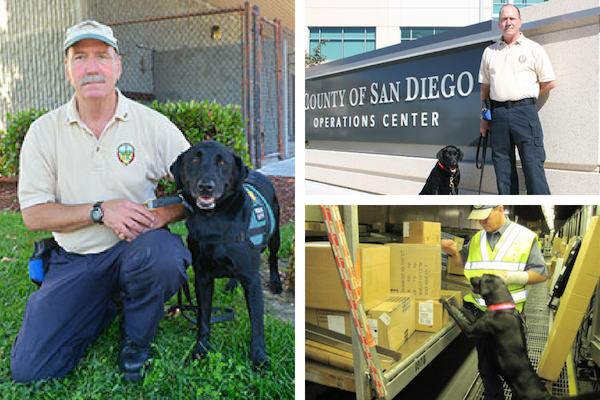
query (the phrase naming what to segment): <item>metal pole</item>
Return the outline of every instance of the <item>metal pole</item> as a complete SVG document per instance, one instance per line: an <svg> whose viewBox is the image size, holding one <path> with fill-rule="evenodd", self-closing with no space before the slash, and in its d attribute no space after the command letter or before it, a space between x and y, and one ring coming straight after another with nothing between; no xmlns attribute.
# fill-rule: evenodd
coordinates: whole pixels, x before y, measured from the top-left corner
<svg viewBox="0 0 600 400"><path fill-rule="evenodd" d="M254 133L255 157L255 167L260 168L262 164L262 156L263 152L262 145L262 101L261 84L262 64L261 41L261 21L260 8L256 5L253 6L254 28L254 98L254 115L255 125Z"/></svg>
<svg viewBox="0 0 600 400"><path fill-rule="evenodd" d="M276 77L277 75L276 83L277 115L279 160L285 159L283 135L284 137L283 105L284 101L283 68L282 32L282 27L281 20L275 18L275 38L277 70Z"/></svg>

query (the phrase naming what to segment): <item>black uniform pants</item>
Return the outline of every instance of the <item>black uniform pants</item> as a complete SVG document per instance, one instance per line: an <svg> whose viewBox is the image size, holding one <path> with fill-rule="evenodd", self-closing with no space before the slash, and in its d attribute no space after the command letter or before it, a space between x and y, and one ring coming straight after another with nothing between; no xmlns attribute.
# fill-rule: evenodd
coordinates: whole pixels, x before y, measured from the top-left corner
<svg viewBox="0 0 600 400"><path fill-rule="evenodd" d="M492 157L496 174L498 193L502 195L518 194L518 186L516 164L515 145L519 152L525 179L527 194L532 195L551 195L545 174L544 165L546 156L543 144L543 133L539 119L536 104L514 106L509 108L501 107L493 107L491 126L491 137Z"/></svg>
<svg viewBox="0 0 600 400"><path fill-rule="evenodd" d="M123 304L124 329L129 338L139 345L148 345L153 338L164 312L164 302L170 298L187 279L186 268L191 262L191 257L180 236L171 233L164 228L144 233L130 243L123 241L102 253L82 255L68 252L61 248L51 254L48 272L41 287L29 297L23 319L23 324L13 344L11 369L16 382L27 382L50 378L61 378L69 372L83 355L86 349L110 323L116 315L117 309L111 298L113 293L121 293Z"/></svg>

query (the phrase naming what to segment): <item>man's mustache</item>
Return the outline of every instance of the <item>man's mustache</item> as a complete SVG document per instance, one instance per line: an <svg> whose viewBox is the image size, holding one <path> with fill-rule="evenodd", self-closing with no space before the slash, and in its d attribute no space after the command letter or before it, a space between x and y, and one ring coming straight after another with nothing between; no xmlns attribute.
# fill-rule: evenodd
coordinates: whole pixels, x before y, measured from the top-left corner
<svg viewBox="0 0 600 400"><path fill-rule="evenodd" d="M79 81L81 86L91 83L104 83L106 82L106 78L104 76L100 75L87 75Z"/></svg>

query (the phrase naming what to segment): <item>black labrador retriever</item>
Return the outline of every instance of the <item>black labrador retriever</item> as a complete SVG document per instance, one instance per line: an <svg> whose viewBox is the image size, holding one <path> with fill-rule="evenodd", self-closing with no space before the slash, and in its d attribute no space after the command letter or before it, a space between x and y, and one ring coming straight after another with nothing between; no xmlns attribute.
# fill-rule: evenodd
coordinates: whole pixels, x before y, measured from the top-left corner
<svg viewBox="0 0 600 400"><path fill-rule="evenodd" d="M186 206L185 217L188 234L188 246L191 251L195 275L195 288L198 307L197 323L198 327L197 341L192 353L192 358L204 358L211 349L209 341L210 333L210 318L215 278L228 277L238 279L244 289L251 325L251 343L250 356L254 368L258 369L269 365L266 355L263 316L263 298L260 274L261 252L269 246L270 288L275 294L282 291L277 262L277 252L280 244L279 227L279 207L274 188L268 178L255 171L249 171L240 158L223 145L213 141L205 141L196 144L180 155L171 167L177 188L181 190Z"/></svg>
<svg viewBox="0 0 600 400"><path fill-rule="evenodd" d="M496 364L496 369L510 387L514 397L518 399L547 400L561 399L594 400L600 399L600 393L589 393L574 397L559 397L551 396L531 365L527 352L523 317L514 307L515 303L503 280L495 275L484 274L481 278L471 278L471 283L474 292L478 293L485 299L488 309L478 320L468 311L462 307L458 308L441 297L440 301L468 338L477 342L479 349L484 349L494 354L493 358Z"/></svg>
<svg viewBox="0 0 600 400"><path fill-rule="evenodd" d="M458 163L463 159L463 152L456 146L449 145L439 150L436 157L438 161L428 177L424 187L419 194L422 195L458 195L458 186L460 182L460 171Z"/></svg>

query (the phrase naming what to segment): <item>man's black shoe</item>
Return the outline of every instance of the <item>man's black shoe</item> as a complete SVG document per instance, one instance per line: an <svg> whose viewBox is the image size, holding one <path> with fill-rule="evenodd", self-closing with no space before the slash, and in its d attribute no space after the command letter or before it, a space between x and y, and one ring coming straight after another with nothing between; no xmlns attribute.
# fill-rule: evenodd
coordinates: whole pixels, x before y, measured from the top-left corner
<svg viewBox="0 0 600 400"><path fill-rule="evenodd" d="M124 379L127 381L138 381L142 380L147 368L145 365L148 360L151 356L150 346L142 346L135 343L126 336L121 343L118 362L119 367L124 374Z"/></svg>

